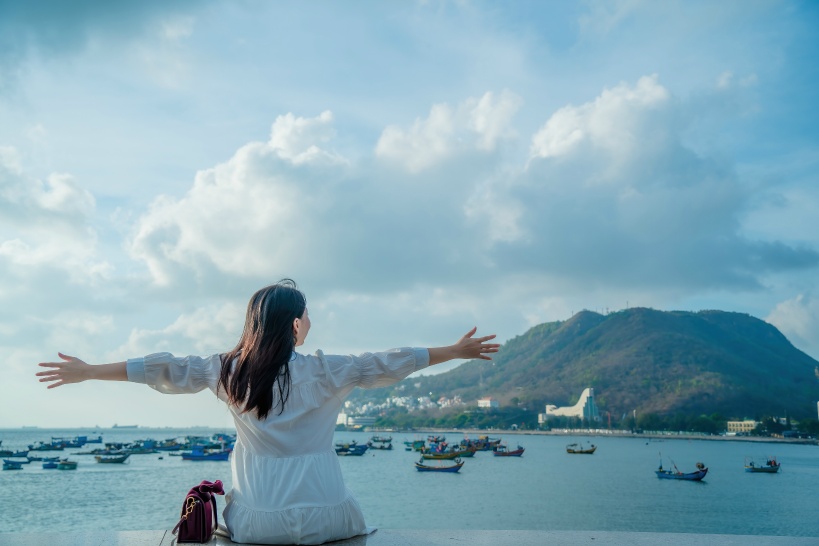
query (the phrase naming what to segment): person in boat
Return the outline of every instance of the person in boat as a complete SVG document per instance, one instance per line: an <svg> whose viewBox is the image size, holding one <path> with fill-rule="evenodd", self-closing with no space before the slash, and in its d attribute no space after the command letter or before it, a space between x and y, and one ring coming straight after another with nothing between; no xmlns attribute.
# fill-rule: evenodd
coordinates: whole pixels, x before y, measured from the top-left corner
<svg viewBox="0 0 819 546"><path fill-rule="evenodd" d="M305 340L311 327L305 296L289 278L255 292L248 303L244 330L236 346L226 353L207 356L176 357L169 353L158 353L109 364L91 365L78 358L59 353L59 361L39 364L48 369L35 374L51 388L89 380L111 380L143 383L162 393L193 393L208 389L229 407L238 433L231 459L233 487L226 498L221 534L228 534L233 542L263 544L319 544L370 533L358 503L344 483L333 440L336 419L344 400L355 387L374 388L390 385L423 368L456 359L491 359L490 354L498 352L499 344L489 342L496 336L474 337L478 328L473 328L452 345L433 348L399 348L356 356L326 355L320 351L308 356L295 351Z"/></svg>

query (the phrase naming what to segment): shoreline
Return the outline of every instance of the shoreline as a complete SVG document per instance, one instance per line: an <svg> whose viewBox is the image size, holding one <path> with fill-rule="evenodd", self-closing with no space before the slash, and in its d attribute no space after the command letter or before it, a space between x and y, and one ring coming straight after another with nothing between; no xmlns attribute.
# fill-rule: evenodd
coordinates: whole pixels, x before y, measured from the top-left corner
<svg viewBox="0 0 819 546"><path fill-rule="evenodd" d="M367 428L367 430L347 432L382 432L413 434L452 434L497 436L502 435L523 435L568 436L613 437L641 439L670 439L720 441L734 441L758 443L771 443L805 445L819 445L819 440L815 439L767 437L751 436L728 436L687 433L660 432L656 431L639 433L623 431L600 429L565 429L544 431L540 430L486 429L420 429L408 431L404 430Z"/></svg>

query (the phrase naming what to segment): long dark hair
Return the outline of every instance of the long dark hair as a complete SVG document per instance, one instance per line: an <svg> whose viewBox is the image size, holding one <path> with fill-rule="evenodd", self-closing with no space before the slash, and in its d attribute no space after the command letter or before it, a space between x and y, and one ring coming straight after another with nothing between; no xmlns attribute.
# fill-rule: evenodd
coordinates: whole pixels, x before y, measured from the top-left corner
<svg viewBox="0 0 819 546"><path fill-rule="evenodd" d="M291 382L289 365L295 346L293 327L294 319L302 317L306 308L306 298L292 279L283 279L277 283L258 290L249 300L243 333L236 347L229 352L221 355L222 367L217 389L223 387L230 403L243 408L243 412L255 412L259 419L264 419L274 407L274 388L279 392L276 402L280 407L279 415L283 412L285 403L289 397Z"/></svg>

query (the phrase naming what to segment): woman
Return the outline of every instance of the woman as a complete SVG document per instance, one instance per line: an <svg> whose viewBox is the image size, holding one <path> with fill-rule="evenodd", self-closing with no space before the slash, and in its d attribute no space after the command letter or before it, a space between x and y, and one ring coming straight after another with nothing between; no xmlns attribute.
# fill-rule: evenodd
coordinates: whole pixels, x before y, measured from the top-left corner
<svg viewBox="0 0 819 546"><path fill-rule="evenodd" d="M233 487L228 495L223 519L233 542L276 544L317 544L368 533L360 507L343 482L340 466L333 447L333 431L344 400L355 387L372 388L390 385L423 368L454 359L492 359L488 354L498 352L498 344L488 343L495 335L474 338L475 327L452 346L433 348L402 348L356 356L325 355L319 350L312 356L296 353L294 348L303 344L311 326L304 297L292 280L286 279L256 292L249 301L243 334L233 351L204 358L192 356L179 358L165 352L110 364L90 365L77 358L58 353L61 361L39 364L49 370L36 373L50 388L91 379L142 382L163 393L192 393L208 388L230 407L238 436L231 459Z"/></svg>

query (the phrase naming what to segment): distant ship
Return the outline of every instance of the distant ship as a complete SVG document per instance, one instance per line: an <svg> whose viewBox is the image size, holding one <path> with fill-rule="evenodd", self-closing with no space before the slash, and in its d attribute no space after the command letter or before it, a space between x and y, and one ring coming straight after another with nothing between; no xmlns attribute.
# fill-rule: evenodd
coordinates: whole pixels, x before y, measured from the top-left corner
<svg viewBox="0 0 819 546"><path fill-rule="evenodd" d="M138 427L138 425L122 425L114 424L112 428L118 428L123 429L121 428L133 429Z"/></svg>

